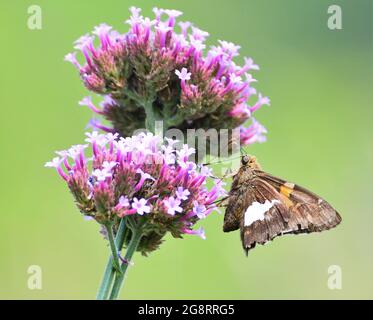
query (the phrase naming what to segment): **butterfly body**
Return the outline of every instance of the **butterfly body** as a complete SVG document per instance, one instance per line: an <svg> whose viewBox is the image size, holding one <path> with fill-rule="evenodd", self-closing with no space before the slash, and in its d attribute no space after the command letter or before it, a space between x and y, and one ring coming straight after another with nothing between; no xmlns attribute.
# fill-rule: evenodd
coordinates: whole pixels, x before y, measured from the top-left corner
<svg viewBox="0 0 373 320"><path fill-rule="evenodd" d="M264 244L278 236L286 234L293 234L319 232L332 228L340 223L341 217L326 201L313 193L301 187L273 176L263 171L254 157L244 156L242 160L242 164L238 172L234 177L228 199L224 220L223 231L228 232L240 229L242 245L246 252L255 247L256 244Z"/></svg>

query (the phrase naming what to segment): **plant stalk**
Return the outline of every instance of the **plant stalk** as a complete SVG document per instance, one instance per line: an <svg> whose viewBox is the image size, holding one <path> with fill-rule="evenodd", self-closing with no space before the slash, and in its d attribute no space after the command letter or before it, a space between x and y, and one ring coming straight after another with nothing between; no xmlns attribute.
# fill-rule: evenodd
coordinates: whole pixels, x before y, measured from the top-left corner
<svg viewBox="0 0 373 320"><path fill-rule="evenodd" d="M97 294L97 300L103 300L107 299L112 286L112 285L116 271L114 265L114 261L112 253L109 258L106 266L101 284ZM125 218L122 218L115 238L115 247L121 249L123 246L126 233L126 223Z"/></svg>
<svg viewBox="0 0 373 320"><path fill-rule="evenodd" d="M156 113L152 102L148 102L144 105L145 113L146 111L146 116L145 125L146 129L153 133L155 133L155 129Z"/></svg>
<svg viewBox="0 0 373 320"><path fill-rule="evenodd" d="M119 259L118 255L119 251L117 246L115 242L112 226L112 224L106 224L105 226L108 236L109 243L112 255L113 261L113 265L117 272L121 272Z"/></svg>
<svg viewBox="0 0 373 320"><path fill-rule="evenodd" d="M122 263L121 268L122 274L116 273L114 282L111 294L110 295L110 300L115 300L118 296L120 291L123 284L124 279L132 258L139 244L143 234L141 228L136 229L132 230L132 235L131 240L128 246L126 254L124 258L125 261Z"/></svg>

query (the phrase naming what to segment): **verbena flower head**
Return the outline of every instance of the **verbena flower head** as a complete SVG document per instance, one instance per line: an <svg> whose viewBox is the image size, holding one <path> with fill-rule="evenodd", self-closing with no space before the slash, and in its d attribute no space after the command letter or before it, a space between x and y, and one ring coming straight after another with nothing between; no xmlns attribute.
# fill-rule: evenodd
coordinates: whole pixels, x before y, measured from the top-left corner
<svg viewBox="0 0 373 320"><path fill-rule="evenodd" d="M106 128L95 121L91 123L94 127L117 133L124 137L132 136L134 129L145 128L145 118L151 114L153 119L163 119L165 128L177 128L183 131L189 128L198 129L231 129L240 127L241 143L246 144L265 141L265 129L252 118L253 113L263 105L269 105L269 99L259 94L255 99L256 91L251 85L256 81L250 72L260 69L251 58L246 58L243 66L238 65L233 61L239 54L240 46L226 41L219 41L218 45L206 49L205 42L209 34L194 26L189 22L176 22L182 12L175 10L154 9L154 18L143 17L140 9L132 7L130 17L126 22L130 27L127 33L121 34L105 24L95 27L92 33L83 36L75 42L75 48L81 52L85 59L84 65L80 63L76 57L76 52L66 55L65 59L77 67L85 86L90 90L105 97L101 107L94 106L90 99L85 99L80 103L87 106L94 112L102 115L113 124L111 128ZM251 118L253 123L248 127L242 126Z"/></svg>
<svg viewBox="0 0 373 320"><path fill-rule="evenodd" d="M165 234L169 232L175 237L181 237L185 234L194 234L206 238L202 229L195 230L194 225L201 219L209 215L216 207L214 203L218 198L224 194L223 184L218 183L209 191L206 187L206 181L209 171L189 161L187 157L195 151L186 145L180 150L174 150L175 141L162 142L161 138L150 133L142 133L132 137L118 138L118 134L101 134L97 132L87 133L87 144L74 146L67 150L57 152L58 156L45 166L56 168L59 174L66 182L75 199L78 208L85 216L90 217L102 224L110 222L118 225L119 218L126 217L133 219L137 222L141 220L145 225L145 234L140 243L139 250L145 253L156 249L161 242Z"/></svg>

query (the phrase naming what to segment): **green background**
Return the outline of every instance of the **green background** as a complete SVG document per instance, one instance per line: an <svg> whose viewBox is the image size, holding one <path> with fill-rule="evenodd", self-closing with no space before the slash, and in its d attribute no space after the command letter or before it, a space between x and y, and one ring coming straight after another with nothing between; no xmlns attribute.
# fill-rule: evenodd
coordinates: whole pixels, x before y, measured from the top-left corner
<svg viewBox="0 0 373 320"><path fill-rule="evenodd" d="M207 232L207 241L192 236L181 240L168 237L161 249L147 258L136 256L120 298L127 299L164 299L193 298L236 299L287 298L310 299L373 298L372 209L373 154L372 63L372 1L219 0L157 1L82 1L69 0L49 1L0 0L0 35L2 40L0 66L0 201L0 298L41 299L91 299L95 296L108 255L106 244L98 233L98 225L81 218L63 181L51 170L44 169L43 164L53 156L53 152L83 141L84 129L92 113L86 108L77 108L77 103L87 92L82 85L74 68L63 60L64 55L72 50L73 41L103 21L124 32L128 27L122 23L129 17L128 7L134 5L143 8L145 15L149 15L153 6L177 9L184 11L183 20L189 20L210 33L209 45L221 38L242 45L241 55L252 56L262 69L255 75L259 82L257 87L272 99L272 107L263 107L256 116L269 129L268 142L247 148L248 152L256 155L267 171L314 190L327 199L340 211L344 221L337 229L324 233L278 239L269 245L257 248L246 258L241 248L238 233L221 233L223 215L216 214L201 222ZM327 28L327 7L332 4L340 4L343 14L343 30L332 31ZM27 25L27 7L32 4L41 5L43 15L43 30L28 30ZM30 290L27 286L29 265L39 265L43 271L42 290ZM342 290L330 290L327 285L329 265L339 265L342 269Z"/></svg>

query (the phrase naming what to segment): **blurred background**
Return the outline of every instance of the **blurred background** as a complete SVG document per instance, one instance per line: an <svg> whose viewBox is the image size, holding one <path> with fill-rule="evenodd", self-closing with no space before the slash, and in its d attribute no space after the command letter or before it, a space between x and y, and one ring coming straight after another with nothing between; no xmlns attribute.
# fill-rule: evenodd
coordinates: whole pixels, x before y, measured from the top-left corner
<svg viewBox="0 0 373 320"><path fill-rule="evenodd" d="M184 11L183 20L188 20L210 33L209 44L215 44L219 38L242 45L241 55L253 57L262 69L254 75L259 81L256 87L271 98L272 105L261 109L256 115L269 131L267 143L248 147L247 152L256 155L266 171L302 185L321 195L337 208L343 217L343 223L334 230L320 234L278 238L266 247L258 247L246 258L241 248L238 232L225 234L221 231L223 215L214 214L200 223L207 231L207 241L193 236L180 240L169 237L159 250L148 257L135 256L135 266L130 268L121 299L319 299L373 299L373 232L372 186L373 176L373 105L373 54L372 0L349 1L243 0L134 1L118 0L92 1L0 0L0 32L2 43L0 66L0 217L0 299L94 299L108 255L108 248L98 232L98 224L84 220L78 212L66 187L53 170L44 169L44 163L53 157L53 152L84 141L83 131L92 113L86 108L79 108L77 102L87 94L74 68L62 60L65 54L72 51L73 41L104 21L124 33L128 27L123 23L129 16L128 8L133 5L143 8L143 15L152 15L152 6ZM329 5L338 4L342 10L342 30L330 30L327 25ZM29 5L39 5L42 10L42 30L30 30L27 26ZM30 276L27 272L31 264L42 268L42 290L29 290L27 283ZM330 290L328 286L328 267L338 265L342 271L342 290Z"/></svg>

